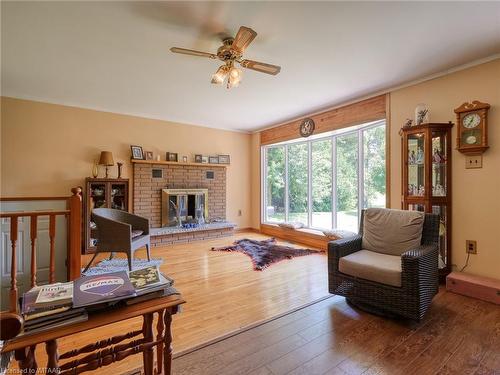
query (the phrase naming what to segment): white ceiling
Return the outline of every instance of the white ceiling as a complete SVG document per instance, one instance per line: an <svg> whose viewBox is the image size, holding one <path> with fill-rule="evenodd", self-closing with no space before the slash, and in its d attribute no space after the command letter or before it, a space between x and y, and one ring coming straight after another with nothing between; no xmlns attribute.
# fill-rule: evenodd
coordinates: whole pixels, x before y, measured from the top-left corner
<svg viewBox="0 0 500 375"><path fill-rule="evenodd" d="M417 79L500 52L500 3L432 2L343 3L337 2L234 2L230 3L188 2L1 2L2 95L76 106L212 127L249 131L281 122L314 111ZM259 34L246 52L244 57L283 66L277 77L246 70L240 87L230 90L210 84L211 75L221 63L213 60L169 53L172 46L215 52L220 43L216 33L226 31L234 35L240 25L252 27Z"/></svg>

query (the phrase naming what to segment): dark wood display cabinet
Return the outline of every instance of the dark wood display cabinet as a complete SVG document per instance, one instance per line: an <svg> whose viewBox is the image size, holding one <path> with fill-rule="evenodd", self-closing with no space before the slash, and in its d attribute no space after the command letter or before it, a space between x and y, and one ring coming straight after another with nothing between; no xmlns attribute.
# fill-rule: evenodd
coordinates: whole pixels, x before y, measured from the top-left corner
<svg viewBox="0 0 500 375"><path fill-rule="evenodd" d="M402 208L408 210L415 210L430 213L434 213L440 215L439 244L439 270L440 280L444 280L445 276L451 271L451 156L451 130L453 123L429 123L402 128L402 158L403 162L402 181Z"/></svg>
<svg viewBox="0 0 500 375"><path fill-rule="evenodd" d="M86 178L84 220L84 236L83 253L93 253L98 240L92 236L96 233L95 223L91 222L91 213L94 208L110 208L128 211L129 205L129 179L100 178Z"/></svg>

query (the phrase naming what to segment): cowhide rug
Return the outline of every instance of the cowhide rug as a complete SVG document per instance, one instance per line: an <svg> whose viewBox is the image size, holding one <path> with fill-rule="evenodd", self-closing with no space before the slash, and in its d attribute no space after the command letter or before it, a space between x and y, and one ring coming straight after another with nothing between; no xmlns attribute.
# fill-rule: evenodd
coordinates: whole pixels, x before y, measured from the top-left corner
<svg viewBox="0 0 500 375"><path fill-rule="evenodd" d="M320 252L315 250L295 248L287 246L278 245L275 238L271 238L262 241L247 239L236 240L231 246L221 247L214 247L210 250L215 251L240 252L248 255L251 259L255 270L262 270L266 268L270 265L286 259L290 259L294 257L304 256L314 254L319 254Z"/></svg>

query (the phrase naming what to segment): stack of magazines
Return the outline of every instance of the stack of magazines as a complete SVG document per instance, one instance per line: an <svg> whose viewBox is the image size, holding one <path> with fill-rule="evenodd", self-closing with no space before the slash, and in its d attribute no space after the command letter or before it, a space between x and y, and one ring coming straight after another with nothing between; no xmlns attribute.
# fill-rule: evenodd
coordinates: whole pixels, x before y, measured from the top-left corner
<svg viewBox="0 0 500 375"><path fill-rule="evenodd" d="M46 330L63 326L69 324L87 320L87 315L84 309L72 309L73 291L73 282L66 283L58 283L35 287L25 293L22 299L22 312L24 319L24 333L26 334L45 331Z"/></svg>
<svg viewBox="0 0 500 375"><path fill-rule="evenodd" d="M129 305L153 299L178 293L173 287L173 280L161 273L157 267L153 266L129 272L122 271L90 276L83 276L72 282L50 284L33 288L23 295L22 302L22 313L25 321L23 334L36 333L74 323L88 320L88 312L92 312L110 308L116 305Z"/></svg>

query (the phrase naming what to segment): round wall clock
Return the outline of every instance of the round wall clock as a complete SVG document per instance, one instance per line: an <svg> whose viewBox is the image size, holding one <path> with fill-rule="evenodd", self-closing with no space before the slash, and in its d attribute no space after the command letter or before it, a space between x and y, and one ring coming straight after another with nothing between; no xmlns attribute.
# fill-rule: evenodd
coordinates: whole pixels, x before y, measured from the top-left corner
<svg viewBox="0 0 500 375"><path fill-rule="evenodd" d="M462 121L465 128L471 129L476 127L480 124L481 120L480 115L477 113L470 113L463 117Z"/></svg>
<svg viewBox="0 0 500 375"><path fill-rule="evenodd" d="M303 137L308 137L313 134L313 133L315 129L315 125L314 121L310 118L306 118L301 121L299 128L300 135Z"/></svg>

